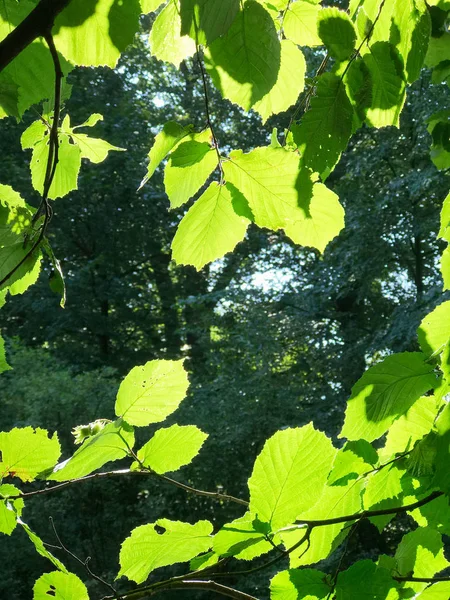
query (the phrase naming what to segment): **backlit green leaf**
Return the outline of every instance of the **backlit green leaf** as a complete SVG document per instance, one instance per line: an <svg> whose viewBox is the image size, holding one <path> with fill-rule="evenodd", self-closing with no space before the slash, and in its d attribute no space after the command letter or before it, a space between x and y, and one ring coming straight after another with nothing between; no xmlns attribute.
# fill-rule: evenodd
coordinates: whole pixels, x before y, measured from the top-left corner
<svg viewBox="0 0 450 600"><path fill-rule="evenodd" d="M289 569L278 573L272 579L270 584L271 600L297 600L301 599L308 600L325 600L333 590L326 581L326 574L320 571L313 569L305 569L301 570Z"/></svg>
<svg viewBox="0 0 450 600"><path fill-rule="evenodd" d="M181 467L190 463L199 452L208 435L204 433L194 425L181 426L177 425L172 425L171 427L158 430L150 440L138 451L137 455L140 461L147 467L160 474L177 470Z"/></svg>
<svg viewBox="0 0 450 600"><path fill-rule="evenodd" d="M377 452L373 446L364 440L353 441L347 442L343 448L338 451L332 470L328 479L328 484L332 485L336 482L351 475L354 477L370 471L378 461L378 456Z"/></svg>
<svg viewBox="0 0 450 600"><path fill-rule="evenodd" d="M223 525L221 529L214 535L213 546L214 552L221 556L232 556L238 559L245 560L251 560L273 550L274 546L267 540L261 527L258 527L259 521L251 512L246 514L230 523ZM272 542L276 543L277 540Z"/></svg>
<svg viewBox="0 0 450 600"><path fill-rule="evenodd" d="M297 101L299 94L304 90L304 81L306 70L306 62L303 54L297 46L288 40L281 41L281 61L276 82L269 92L260 100L253 105L253 109L260 114L264 122L272 115L285 111Z"/></svg>
<svg viewBox="0 0 450 600"><path fill-rule="evenodd" d="M306 0L297 0L299 1L290 3L283 22L283 30L286 38L301 46L317 46L322 45L322 41L318 33L318 17L321 9L316 3L312 3Z"/></svg>
<svg viewBox="0 0 450 600"><path fill-rule="evenodd" d="M116 414L132 425L143 426L163 421L169 415L176 410L181 402L185 397L189 384L187 374L183 366L183 360L154 360L148 362L144 365L135 367L131 370L122 382L118 392L115 407Z"/></svg>
<svg viewBox="0 0 450 600"><path fill-rule="evenodd" d="M246 218L236 213L233 207L233 201L239 201L239 192L229 184L221 185L213 182L189 210L179 225L172 244L173 258L179 264L192 264L198 271L209 262L221 257L234 249L236 245L244 238L249 222Z"/></svg>
<svg viewBox="0 0 450 600"><path fill-rule="evenodd" d="M182 34L188 34L200 44L204 44L209 45L216 39L227 32L235 18L239 10L239 0L180 0L180 9L182 25L181 30Z"/></svg>
<svg viewBox="0 0 450 600"><path fill-rule="evenodd" d="M281 48L274 23L268 12L254 0L246 0L243 11L238 13L226 35L215 40L205 53L206 67L215 85L220 91L222 96L241 106L244 110L248 110L268 93L277 82L277 77L280 66L280 56Z"/></svg>
<svg viewBox="0 0 450 600"><path fill-rule="evenodd" d="M84 584L75 574L58 571L43 574L36 582L33 588L33 600L49 600L49 598L56 600L89 600L87 588Z"/></svg>
<svg viewBox="0 0 450 600"><path fill-rule="evenodd" d="M315 430L310 424L304 427L279 431L266 441L262 451L257 458L249 481L250 497L250 511L256 515L259 520L270 524L273 531L294 521L299 515L318 501L334 460L336 451L331 442L322 432Z"/></svg>
<svg viewBox="0 0 450 600"><path fill-rule="evenodd" d="M152 12L156 11L165 1L166 0L140 0L141 7L142 13L146 14Z"/></svg>
<svg viewBox="0 0 450 600"><path fill-rule="evenodd" d="M399 584L392 578L389 570L378 566L373 562L369 560L362 560L357 562L345 571L339 573L336 588L336 600L355 600L355 598L362 600L395 600L398 596L395 591Z"/></svg>
<svg viewBox="0 0 450 600"><path fill-rule="evenodd" d="M438 582L428 587L416 597L416 600L447 600L450 596L450 582Z"/></svg>
<svg viewBox="0 0 450 600"><path fill-rule="evenodd" d="M60 445L56 433L50 438L47 431L39 428L26 427L24 428L15 428L8 432L0 432L0 451L1 455L0 472L0 477L13 476L17 477L24 481L32 481L39 474L55 465L61 453Z"/></svg>
<svg viewBox="0 0 450 600"><path fill-rule="evenodd" d="M302 207L302 193L299 168L299 158L296 153L288 152L282 148L260 147L248 153L237 150L231 152L229 161L224 162L223 166L226 180L234 185L243 195L247 201L253 216L254 222L261 227L277 230L297 221L305 217L305 211Z"/></svg>
<svg viewBox="0 0 450 600"><path fill-rule="evenodd" d="M173 121L170 121L165 123L161 132L156 135L153 145L149 152L149 163L146 175L141 183L141 187L150 179L159 165L179 142L191 132L192 126L184 127Z"/></svg>
<svg viewBox="0 0 450 600"><path fill-rule="evenodd" d="M21 515L24 504L23 499L19 498L14 500L0 500L0 533L11 535L17 524L17 517ZM19 494L20 490L14 486L9 484L0 485L0 497L5 498Z"/></svg>
<svg viewBox="0 0 450 600"><path fill-rule="evenodd" d="M353 109L346 93L345 87L340 77L329 72L320 77L317 85L316 94L312 99L310 107L298 125L292 128L294 140L297 145L302 156L302 163L307 167L320 174L332 170L338 161L342 152L346 147L352 131Z"/></svg>
<svg viewBox="0 0 450 600"><path fill-rule="evenodd" d="M405 84L401 59L396 48L387 42L377 42L371 46L369 51L362 57L370 74L372 85L371 103L367 113L367 122L374 127L382 127L391 125L399 127L399 116L405 100Z"/></svg>
<svg viewBox="0 0 450 600"><path fill-rule="evenodd" d="M408 82L412 83L419 77L426 55L429 43L431 31L431 19L424 0L396 0L394 7L392 18L391 35L391 41L398 49L403 59Z"/></svg>
<svg viewBox="0 0 450 600"><path fill-rule="evenodd" d="M150 34L150 44L152 55L160 60L173 63L177 68L185 58L193 55L196 50L195 42L187 35L181 35L181 20L176 0L170 0L156 18Z"/></svg>
<svg viewBox="0 0 450 600"><path fill-rule="evenodd" d="M121 2L114 0L71 0L68 6L57 18L55 22L55 43L58 50L72 63L82 66L104 66L115 67L120 55L133 40L139 28L139 16L141 11L138 0L128 0Z"/></svg>
<svg viewBox="0 0 450 600"><path fill-rule="evenodd" d="M133 429L120 419L108 424L97 434L87 439L83 443L70 458L57 465L47 478L56 481L63 481L83 477L102 467L106 463L124 458L129 455L129 448L132 448L134 444L134 436Z"/></svg>
<svg viewBox="0 0 450 600"><path fill-rule="evenodd" d="M340 60L344 60L350 57L355 47L356 39L356 33L352 22L346 13L334 7L329 7L321 10L318 15L317 27L319 36L333 58Z"/></svg>
<svg viewBox="0 0 450 600"><path fill-rule="evenodd" d="M120 563L121 567L118 577L124 576L138 584L144 582L152 571L160 567L188 561L198 555L210 549L212 540L212 524L207 521L198 521L195 525L166 519L161 519L154 523L140 526L134 529L129 537L123 542L120 553Z"/></svg>
<svg viewBox="0 0 450 600"><path fill-rule="evenodd" d="M337 195L323 184L317 182L313 187L313 193L308 208L307 214L302 218L292 224L285 227L285 232L295 243L316 248L322 253L330 241L335 238L344 227L344 209L340 203Z"/></svg>
<svg viewBox="0 0 450 600"><path fill-rule="evenodd" d="M321 490L319 500L313 504L312 508L306 510L299 516L301 520L320 520L358 513L362 511L362 493L364 482L362 479L358 481L350 480L346 485L326 485ZM348 523L337 523L315 528L311 532L309 546L305 543L290 553L290 567L295 568L300 566L314 564L328 557L336 546L338 540L342 541L343 537L349 533ZM296 544L305 534L304 528L280 533L285 547L290 548Z"/></svg>
<svg viewBox="0 0 450 600"><path fill-rule="evenodd" d="M345 437L352 440L365 439L370 442L380 437L385 433L396 419L407 412L415 402L428 391L436 386L437 381L433 373L433 366L426 363L426 355L419 353L402 353L389 356L380 363L369 368L352 389L352 394L348 402L344 425L339 437Z"/></svg>
<svg viewBox="0 0 450 600"><path fill-rule="evenodd" d="M404 535L397 549L395 556L397 563L397 570L399 574L404 576L409 575L420 578L431 578L450 565L444 556L443 542L440 534L432 529L419 527L419 528ZM428 584L414 582L414 584L410 584L416 592L423 590Z"/></svg>
<svg viewBox="0 0 450 600"><path fill-rule="evenodd" d="M203 141L211 136L208 130L203 134L196 135L193 140L181 142L170 156L169 160L165 168L164 181L165 189L171 204L171 208L175 208L180 206L192 197L200 188L218 165L218 159L216 151L211 146L209 141Z"/></svg>
<svg viewBox="0 0 450 600"><path fill-rule="evenodd" d="M423 319L418 329L418 337L421 348L426 355L435 355L440 354L443 350L450 337L450 301L446 301L439 305Z"/></svg>

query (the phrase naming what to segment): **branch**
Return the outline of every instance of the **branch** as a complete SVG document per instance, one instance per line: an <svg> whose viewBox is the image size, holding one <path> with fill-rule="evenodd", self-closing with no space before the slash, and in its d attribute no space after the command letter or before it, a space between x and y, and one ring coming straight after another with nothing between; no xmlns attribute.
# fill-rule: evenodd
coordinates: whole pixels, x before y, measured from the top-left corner
<svg viewBox="0 0 450 600"><path fill-rule="evenodd" d="M443 492L435 491L424 498L411 504L393 508L381 509L369 511L369 510L340 517L320 520L299 520L295 523L301 525L306 525L310 527L316 527L355 521L362 519L401 513L416 509L427 504L437 498L443 495Z"/></svg>
<svg viewBox="0 0 450 600"><path fill-rule="evenodd" d="M38 37L45 36L51 29L55 19L60 12L69 5L71 0L41 0L34 10L4 39L0 43L0 73L15 58Z"/></svg>
<svg viewBox="0 0 450 600"><path fill-rule="evenodd" d="M95 473L78 478L69 480L60 484L38 490L32 491L4 497L7 500L24 499L35 496L43 495L58 491L76 484L95 479L103 479L111 477L127 475L150 475L162 480L189 493L210 498L216 500L233 502L248 507L248 502L227 494L223 494L216 492L211 492L197 489L172 479L163 475L158 474L148 470L144 471L124 469L114 471Z"/></svg>
<svg viewBox="0 0 450 600"><path fill-rule="evenodd" d="M171 581L153 589L145 589L137 590L121 595L122 600L137 600L151 596L164 591L178 589L199 589L205 591L216 592L217 594L238 600L258 600L257 598L240 591L218 583L211 580L197 580L181 579L183 580ZM112 597L107 597L102 600L108 600Z"/></svg>

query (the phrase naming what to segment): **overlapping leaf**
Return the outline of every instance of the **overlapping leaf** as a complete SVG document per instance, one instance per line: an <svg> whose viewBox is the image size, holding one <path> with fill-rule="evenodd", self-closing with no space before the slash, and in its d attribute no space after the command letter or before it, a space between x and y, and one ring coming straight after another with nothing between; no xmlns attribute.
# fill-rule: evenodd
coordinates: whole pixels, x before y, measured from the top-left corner
<svg viewBox="0 0 450 600"><path fill-rule="evenodd" d="M428 391L436 386L437 381L433 373L433 366L426 363L426 355L419 353L402 353L389 356L380 363L368 369L352 389L352 394L348 402L344 425L340 435L351 440L364 439L370 442L383 435L397 418L406 413L417 400Z"/></svg>
<svg viewBox="0 0 450 600"><path fill-rule="evenodd" d="M166 519L161 519L154 523L141 526L134 529L129 537L123 542L120 553L120 563L121 567L118 577L124 576L138 584L144 582L152 571L160 567L188 561L199 554L207 551L211 546L212 523L205 521L198 521L195 525Z"/></svg>
<svg viewBox="0 0 450 600"><path fill-rule="evenodd" d="M0 497L5 499L0 500L0 533L11 535L17 524L17 517L21 515L24 504L23 499L19 498L12 500L7 500L8 496L14 496L19 494L20 490L14 486L9 484L0 485Z"/></svg>
<svg viewBox="0 0 450 600"><path fill-rule="evenodd" d="M322 45L322 41L318 33L318 17L321 9L316 3L305 0L300 0L289 4L288 8L283 21L283 30L286 38L301 46L317 46Z"/></svg>
<svg viewBox="0 0 450 600"><path fill-rule="evenodd" d="M314 569L305 569L299 570L291 569L289 570L281 571L273 577L270 584L271 600L297 600L300 598L311 600L325 600L333 590L327 582L325 573Z"/></svg>
<svg viewBox="0 0 450 600"><path fill-rule="evenodd" d="M305 510L315 505L318 501L333 463L336 451L331 442L323 433L318 431L311 424L303 427L278 431L266 442L261 453L257 458L249 481L250 497L250 510L259 520L270 524L271 529L275 530L292 522Z"/></svg>
<svg viewBox="0 0 450 600"><path fill-rule="evenodd" d="M39 577L33 588L33 600L48 600L50 596L55 600L89 600L88 592L86 586L77 576L72 573L57 571L46 573Z"/></svg>
<svg viewBox="0 0 450 600"><path fill-rule="evenodd" d="M156 18L150 34L150 46L152 54L160 60L173 63L177 68L185 58L193 55L196 50L195 42L188 35L181 35L181 19L178 6L176 0L170 0Z"/></svg>
<svg viewBox="0 0 450 600"><path fill-rule="evenodd" d="M13 476L17 477L24 481L32 481L39 474L55 465L61 453L60 446L56 432L52 437L49 437L48 431L38 428L27 427L23 428L15 428L8 432L0 432L0 451L1 455L0 472L0 477Z"/></svg>
<svg viewBox="0 0 450 600"><path fill-rule="evenodd" d="M225 524L214 536L213 545L214 552L221 556L232 556L238 559L245 560L250 560L272 550L277 540L270 542L266 538L267 525L261 523L251 512L246 514L230 523Z"/></svg>
<svg viewBox="0 0 450 600"><path fill-rule="evenodd" d="M120 419L107 425L97 434L85 440L83 444L77 449L73 456L56 466L52 473L47 476L47 479L58 481L64 481L83 477L102 467L106 463L124 458L129 455L129 449L133 447L134 443L134 433L132 428Z"/></svg>
<svg viewBox="0 0 450 600"><path fill-rule="evenodd" d="M230 184L222 185L211 183L209 187L189 210L180 223L172 244L173 258L179 264L192 264L198 271L209 262L221 257L232 250L244 237L250 220L236 212L245 201L237 189Z"/></svg>
<svg viewBox="0 0 450 600"><path fill-rule="evenodd" d="M168 428L159 429L149 441L138 451L137 456L143 465L160 474L177 470L181 467L190 463L199 452L208 435L204 433L194 425L181 426L177 425L173 425ZM136 462L133 466L137 466Z"/></svg>
<svg viewBox="0 0 450 600"><path fill-rule="evenodd" d="M268 12L254 0L247 0L242 11L238 13L226 35L215 40L210 46L205 54L206 62L206 67L215 85L220 91L223 96L247 110L269 93L272 88L276 83L281 59L281 48L274 23Z"/></svg>

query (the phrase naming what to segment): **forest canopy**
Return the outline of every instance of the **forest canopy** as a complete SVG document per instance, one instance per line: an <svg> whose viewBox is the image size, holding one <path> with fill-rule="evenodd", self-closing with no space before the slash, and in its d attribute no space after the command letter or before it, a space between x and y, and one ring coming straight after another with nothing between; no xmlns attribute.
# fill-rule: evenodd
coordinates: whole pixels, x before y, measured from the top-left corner
<svg viewBox="0 0 450 600"><path fill-rule="evenodd" d="M400 600L447 600L450 596L450 409L450 258L449 131L450 2L446 0L271 0L3 0L0 6L0 294L2 335L0 343L0 558L5 566L0 592L11 600L135 600L159 594L261 600Z"/></svg>

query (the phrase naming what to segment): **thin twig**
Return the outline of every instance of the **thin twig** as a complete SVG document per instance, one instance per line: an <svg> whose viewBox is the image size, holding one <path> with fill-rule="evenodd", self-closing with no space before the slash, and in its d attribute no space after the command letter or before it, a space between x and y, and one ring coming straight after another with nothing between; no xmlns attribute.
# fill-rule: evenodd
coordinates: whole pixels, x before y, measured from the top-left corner
<svg viewBox="0 0 450 600"><path fill-rule="evenodd" d="M223 585L211 580L200 580L182 579L177 581L168 582L163 586L156 587L152 589L146 589L136 590L123 595L122 600L138 600L165 591L177 589L196 589L213 592L237 600L259 600L255 597L230 587ZM101 600L111 600L111 597L106 597Z"/></svg>
<svg viewBox="0 0 450 600"><path fill-rule="evenodd" d="M72 479L62 483L41 489L28 492L24 492L14 495L9 495L4 498L7 500L14 500L20 498L25 499L34 496L38 496L60 491L65 488L87 481L95 479L102 479L112 477L128 475L150 475L177 487L189 493L210 498L219 501L232 502L247 507L249 503L242 499L229 495L197 489L147 469L145 471L141 470L122 469L114 471L95 473L87 475L83 477Z"/></svg>
<svg viewBox="0 0 450 600"><path fill-rule="evenodd" d="M218 142L212 122L211 117L209 106L209 98L207 84L206 75L201 54L201 50L198 44L198 42L196 39L196 53L197 61L199 65L201 73L205 103L206 118L207 124L210 130L218 160L218 166L220 174L220 181L222 185L224 179L224 175L221 156ZM196 29L197 33L197 27L195 23Z"/></svg>
<svg viewBox="0 0 450 600"><path fill-rule="evenodd" d="M50 522L55 536L62 550L85 568L90 576L102 584L110 590L113 594L116 600L122 600L122 598L111 584L110 584L97 575L93 573L88 564L92 557L87 557L85 561L84 561L77 556L64 545L57 531L52 517L49 517Z"/></svg>

